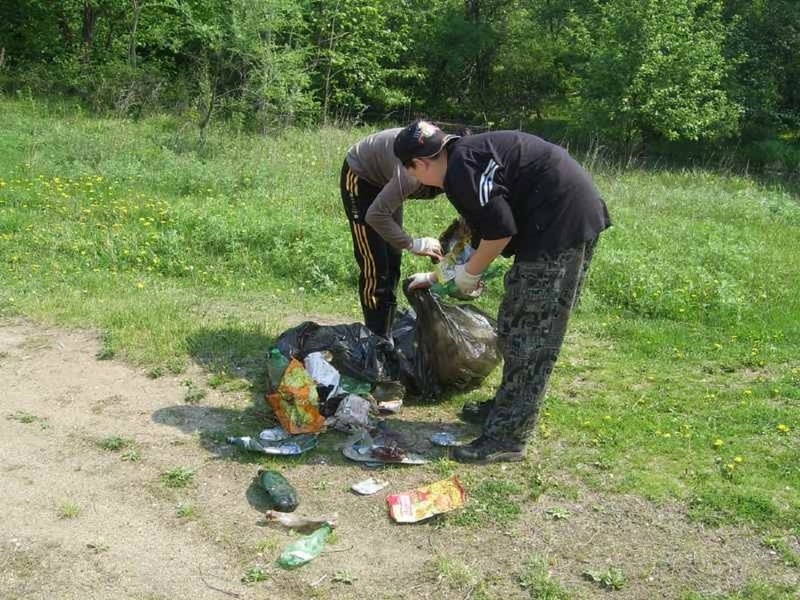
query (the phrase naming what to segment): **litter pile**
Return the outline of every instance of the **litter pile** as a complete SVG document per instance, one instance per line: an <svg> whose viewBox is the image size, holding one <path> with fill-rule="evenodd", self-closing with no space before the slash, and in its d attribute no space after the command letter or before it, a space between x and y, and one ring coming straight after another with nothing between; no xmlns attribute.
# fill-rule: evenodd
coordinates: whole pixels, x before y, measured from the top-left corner
<svg viewBox="0 0 800 600"><path fill-rule="evenodd" d="M500 362L494 320L474 306L446 301L442 296L456 296L447 289L448 266L468 259L470 252L463 239L463 229L454 224L448 231L459 237L460 243L442 243L449 251L439 279L444 283L434 290L408 290L409 279L402 286L412 309L401 312L393 326L390 340L376 336L360 323L327 326L308 321L281 334L267 353L267 401L280 425L261 431L257 437L229 437L228 442L254 452L275 455L298 455L314 449L322 432L332 429L350 434L341 452L349 459L372 467L387 464L422 465L430 460L382 417L400 411L406 397L426 402L438 400L444 388L468 389L478 386ZM295 540L282 553L277 563L286 568L301 566L319 555L336 523L336 516L306 517L292 514L301 501L291 484L277 471L261 470L256 478L272 504L266 520L294 529L314 531ZM416 522L463 506L467 495L456 476L415 489L386 496L389 516L398 523ZM353 484L355 494L372 495L387 487L388 481L372 478ZM435 445L445 447L458 444L451 432L439 431L426 440Z"/></svg>

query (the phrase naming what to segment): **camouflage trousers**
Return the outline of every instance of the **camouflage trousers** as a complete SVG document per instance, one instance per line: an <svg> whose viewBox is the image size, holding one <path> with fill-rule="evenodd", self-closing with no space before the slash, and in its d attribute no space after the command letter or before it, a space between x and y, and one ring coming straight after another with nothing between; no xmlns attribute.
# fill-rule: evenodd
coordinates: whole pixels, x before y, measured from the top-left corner
<svg viewBox="0 0 800 600"><path fill-rule="evenodd" d="M553 256L544 256L534 261L516 262L505 275L505 293L498 313L498 342L504 361L502 381L484 426L483 434L491 438L523 444L534 429L551 374L559 354L565 335L569 318L580 297L583 284L597 242L597 238Z"/></svg>

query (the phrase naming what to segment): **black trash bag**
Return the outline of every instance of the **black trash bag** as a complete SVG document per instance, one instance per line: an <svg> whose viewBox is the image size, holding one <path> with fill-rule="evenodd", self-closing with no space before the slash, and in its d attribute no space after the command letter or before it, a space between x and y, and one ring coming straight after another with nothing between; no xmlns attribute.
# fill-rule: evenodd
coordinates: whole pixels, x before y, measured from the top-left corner
<svg viewBox="0 0 800 600"><path fill-rule="evenodd" d="M372 384L393 379L393 373L387 372L387 354L390 350L388 341L374 334L362 324L358 323L323 326L309 320L295 327L286 331L276 340L275 345L284 356L297 358L302 361L308 354L319 351L329 351L332 355L331 363L340 373Z"/></svg>
<svg viewBox="0 0 800 600"><path fill-rule="evenodd" d="M426 397L433 400L438 398L442 387L465 389L473 388L480 384L502 360L497 344L496 320L472 305L449 303L427 289L408 290L409 280L403 282L403 289L417 316L415 329L417 353L415 372Z"/></svg>
<svg viewBox="0 0 800 600"><path fill-rule="evenodd" d="M414 309L400 309L391 329L394 348L390 355L389 365L390 372L404 385L407 397L437 398L440 392L439 387L418 349L416 327L417 329L417 318Z"/></svg>

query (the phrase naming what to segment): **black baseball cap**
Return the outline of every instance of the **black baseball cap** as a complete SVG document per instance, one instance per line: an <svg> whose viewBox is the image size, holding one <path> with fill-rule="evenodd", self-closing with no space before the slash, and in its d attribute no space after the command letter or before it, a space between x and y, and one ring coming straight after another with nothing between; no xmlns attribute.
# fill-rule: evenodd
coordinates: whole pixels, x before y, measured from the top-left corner
<svg viewBox="0 0 800 600"><path fill-rule="evenodd" d="M428 121L418 120L404 128L398 133L394 141L393 149L396 156L404 166L408 166L414 158L432 158L438 155L450 141L458 138L459 136L445 133L440 129Z"/></svg>

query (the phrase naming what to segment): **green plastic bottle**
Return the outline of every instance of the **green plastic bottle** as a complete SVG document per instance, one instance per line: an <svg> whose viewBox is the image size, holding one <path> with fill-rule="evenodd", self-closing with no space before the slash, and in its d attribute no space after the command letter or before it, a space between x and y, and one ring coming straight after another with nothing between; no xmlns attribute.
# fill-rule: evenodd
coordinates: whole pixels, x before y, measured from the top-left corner
<svg viewBox="0 0 800 600"><path fill-rule="evenodd" d="M292 512L297 508L299 501L296 491L287 479L280 473L274 470L259 470L258 473L260 484L269 497L273 509L282 512Z"/></svg>
<svg viewBox="0 0 800 600"><path fill-rule="evenodd" d="M279 565L285 568L289 569L298 567L318 557L324 547L328 537L333 529L329 523L326 523L309 535L298 539L287 546L281 554L278 560Z"/></svg>
<svg viewBox="0 0 800 600"><path fill-rule="evenodd" d="M273 347L268 353L267 358L267 393L271 393L278 389L289 362L289 361L281 352L277 347Z"/></svg>

